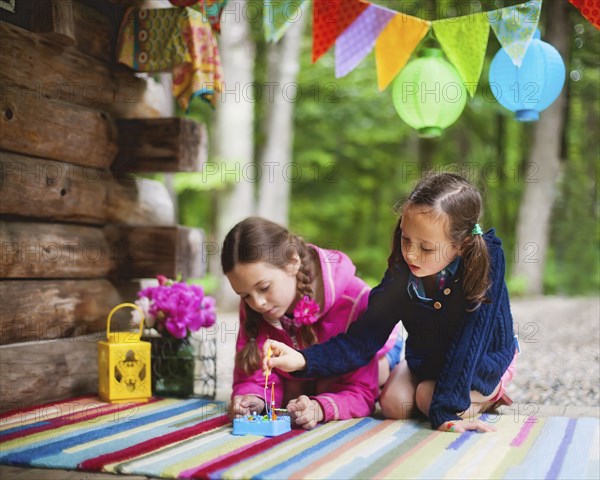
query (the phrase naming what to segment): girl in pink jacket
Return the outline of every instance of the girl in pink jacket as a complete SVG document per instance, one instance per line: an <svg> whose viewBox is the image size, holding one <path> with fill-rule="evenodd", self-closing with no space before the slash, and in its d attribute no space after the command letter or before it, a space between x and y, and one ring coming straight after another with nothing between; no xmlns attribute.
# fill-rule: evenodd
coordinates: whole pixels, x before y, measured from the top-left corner
<svg viewBox="0 0 600 480"><path fill-rule="evenodd" d="M264 409L265 379L261 364L261 347L267 339L274 339L296 348L302 348L325 341L345 331L367 308L369 287L355 275L355 267L346 255L338 251L321 249L307 244L299 237L277 224L258 217L250 217L239 223L229 232L224 241L221 257L222 268L232 287L242 300L240 308L240 327L237 340L231 411L236 415L259 413ZM372 413L379 394L379 386L399 359L396 329L386 344L366 366L343 376L323 379L297 379L282 371L274 370L269 377L269 396L274 382L275 402L277 406L285 405L295 423L309 430L321 422L367 416Z"/></svg>

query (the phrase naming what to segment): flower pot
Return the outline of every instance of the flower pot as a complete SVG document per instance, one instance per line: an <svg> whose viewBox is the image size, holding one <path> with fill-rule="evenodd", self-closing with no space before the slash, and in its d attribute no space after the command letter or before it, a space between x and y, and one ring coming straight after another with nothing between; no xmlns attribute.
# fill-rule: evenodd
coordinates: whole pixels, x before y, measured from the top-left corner
<svg viewBox="0 0 600 480"><path fill-rule="evenodd" d="M194 395L194 380L195 358L194 348L188 338L180 339L172 337L156 337L150 339L151 345L151 354L153 394L157 396L166 397L187 397Z"/></svg>

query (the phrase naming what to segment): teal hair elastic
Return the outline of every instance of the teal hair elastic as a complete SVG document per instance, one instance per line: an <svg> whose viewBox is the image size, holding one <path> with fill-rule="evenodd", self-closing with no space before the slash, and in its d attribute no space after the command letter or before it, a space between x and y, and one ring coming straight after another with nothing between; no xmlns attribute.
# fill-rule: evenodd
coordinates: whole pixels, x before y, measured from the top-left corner
<svg viewBox="0 0 600 480"><path fill-rule="evenodd" d="M476 223L471 233L473 236L478 235L483 235L483 232L479 224Z"/></svg>

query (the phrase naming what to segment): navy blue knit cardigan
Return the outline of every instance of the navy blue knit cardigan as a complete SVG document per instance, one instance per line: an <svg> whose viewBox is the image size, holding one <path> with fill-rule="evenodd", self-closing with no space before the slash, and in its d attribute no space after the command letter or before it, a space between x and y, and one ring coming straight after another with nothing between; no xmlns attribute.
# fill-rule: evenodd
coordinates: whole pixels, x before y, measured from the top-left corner
<svg viewBox="0 0 600 480"><path fill-rule="evenodd" d="M436 429L445 422L460 419L457 415L470 407L470 391L475 390L485 395L491 395L513 358L515 351L513 323L505 280L505 260L500 240L492 229L483 235L490 255L491 267L490 272L491 286L486 295L491 303L484 303L472 312L467 311L461 287L457 294L445 299L448 306L438 311L430 307L426 310L415 310L417 301L411 300L406 294L407 266L401 258L401 265L389 267L382 281L370 294L368 309L358 321L353 324L346 334L341 334L324 343L311 346L301 352L306 360L306 369L294 374L299 377L323 377L340 375L356 369L368 363L383 345L397 322L404 318L408 333L406 357L410 369L423 379L432 378L437 381L429 413L432 428ZM411 331L407 325L424 324L433 322L445 330L448 324L453 326L448 334L430 335L432 340L426 348L430 348L431 357L441 357L439 362L429 362L429 367L419 372L418 355L410 348L418 342L411 342Z"/></svg>

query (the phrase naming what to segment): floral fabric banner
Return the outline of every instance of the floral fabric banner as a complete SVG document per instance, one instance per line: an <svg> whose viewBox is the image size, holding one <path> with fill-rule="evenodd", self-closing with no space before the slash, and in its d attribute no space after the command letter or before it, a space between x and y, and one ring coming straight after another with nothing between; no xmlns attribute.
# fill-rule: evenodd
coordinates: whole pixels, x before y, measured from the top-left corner
<svg viewBox="0 0 600 480"><path fill-rule="evenodd" d="M265 39L269 42L278 42L288 30L291 25L300 19L302 15L306 14L309 6L309 0L265 0L263 11L263 23L265 34Z"/></svg>
<svg viewBox="0 0 600 480"><path fill-rule="evenodd" d="M489 24L484 13L470 15L433 22L433 28L435 35L448 59L458 71L471 97L474 96L482 72L489 35Z"/></svg>
<svg viewBox="0 0 600 480"><path fill-rule="evenodd" d="M386 27L377 39L375 49L378 86L380 91L385 90L390 83L399 73L407 62L414 51L426 35L431 26L430 22L414 17L400 13L396 13L394 17L389 21Z"/></svg>
<svg viewBox="0 0 600 480"><path fill-rule="evenodd" d="M505 8L491 11L485 13L490 24L498 40L513 62L515 66L520 67L524 58L532 38L538 26L541 10L542 0L532 0L526 3Z"/></svg>
<svg viewBox="0 0 600 480"><path fill-rule="evenodd" d="M395 15L393 11L373 5L370 5L338 38L336 42L335 58L336 64L336 78L342 77L349 73L371 52L381 32Z"/></svg>
<svg viewBox="0 0 600 480"><path fill-rule="evenodd" d="M173 93L182 109L187 110L192 99L198 96L214 105L214 94L221 91L222 74L219 51L208 20L199 12L190 8L144 9L131 8L125 14L122 22L117 50L117 61L129 66L139 72L152 72L173 71Z"/></svg>

